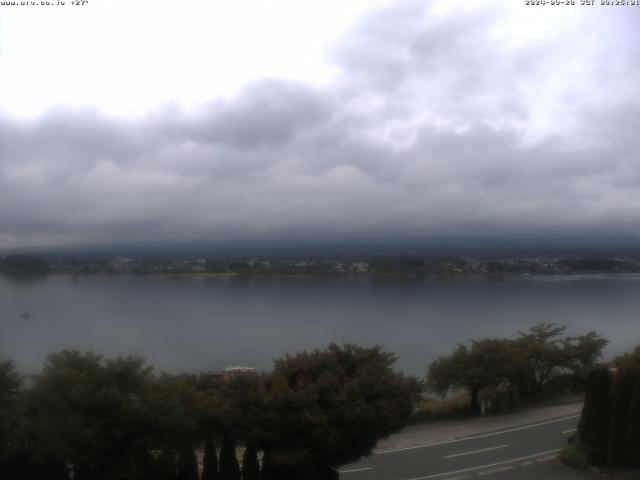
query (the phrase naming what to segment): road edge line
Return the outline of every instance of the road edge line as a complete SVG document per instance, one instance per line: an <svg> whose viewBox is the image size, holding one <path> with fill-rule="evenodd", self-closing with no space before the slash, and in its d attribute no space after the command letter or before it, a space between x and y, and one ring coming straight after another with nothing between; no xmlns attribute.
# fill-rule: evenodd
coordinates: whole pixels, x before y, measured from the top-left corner
<svg viewBox="0 0 640 480"><path fill-rule="evenodd" d="M556 423L580 417L580 414L570 416L556 419L531 425L527 425L489 433L463 437L465 438L453 439L414 446L380 450L374 450L372 454L376 455L392 453L403 451L423 448L454 443L489 437L513 432L550 424Z"/></svg>
<svg viewBox="0 0 640 480"><path fill-rule="evenodd" d="M505 465L507 464L541 456L559 452L562 449L556 449L535 454L503 461L485 465L454 471L435 474L419 477L413 477L406 480L425 480L433 478L436 478L448 475L453 475L496 466L501 465Z"/></svg>

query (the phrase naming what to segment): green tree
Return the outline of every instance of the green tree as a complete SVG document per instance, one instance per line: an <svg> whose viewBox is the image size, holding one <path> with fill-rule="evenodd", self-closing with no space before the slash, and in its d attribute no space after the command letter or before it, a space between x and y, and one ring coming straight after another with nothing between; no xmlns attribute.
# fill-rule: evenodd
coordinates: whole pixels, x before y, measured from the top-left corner
<svg viewBox="0 0 640 480"><path fill-rule="evenodd" d="M559 327L552 323L543 323L533 327L526 332L519 332L519 336L515 340L505 339L487 339L472 341L469 345L459 344L450 355L440 357L431 364L427 376L427 385L431 390L444 396L450 390L467 390L470 395L470 411L479 412L479 394L484 389L494 389L500 387L517 389L523 398L534 398L543 393L550 380L562 378L564 384L584 387L588 373L597 365L602 348L608 343L595 332L590 332L585 335L576 337L562 337L566 327Z"/></svg>
<svg viewBox="0 0 640 480"><path fill-rule="evenodd" d="M15 370L14 364L10 361L0 362L0 478L10 478L9 473L15 473L14 469L19 468L16 464L17 457L21 449L19 445L18 433L19 417L19 400L22 383L22 379Z"/></svg>
<svg viewBox="0 0 640 480"><path fill-rule="evenodd" d="M613 387L613 391L610 412L608 440L606 454L606 464L610 466L623 466L625 457L626 427L629 414L631 395L633 388L633 380L630 375L622 373L615 380Z"/></svg>
<svg viewBox="0 0 640 480"><path fill-rule="evenodd" d="M411 413L416 391L415 382L394 371L392 366L396 359L394 355L383 351L381 347L363 348L349 344L342 346L332 344L326 350L300 353L276 360L267 387L267 401L261 423L263 435L261 442L271 470L285 468L300 478L313 478L321 472L355 461L371 452L378 441L402 428Z"/></svg>
<svg viewBox="0 0 640 480"><path fill-rule="evenodd" d="M622 355L618 357L613 361L617 369L621 371L638 379L640 379L640 345L634 349L633 352Z"/></svg>
<svg viewBox="0 0 640 480"><path fill-rule="evenodd" d="M538 395L545 384L558 369L569 365L570 357L566 348L567 343L559 336L565 331L566 326L557 326L553 323L543 323L533 327L527 332L519 332L520 336L516 341L517 348L521 351L526 359L526 365L520 388L521 393L527 397L534 397Z"/></svg>
<svg viewBox="0 0 640 480"><path fill-rule="evenodd" d="M227 431L223 435L220 456L220 480L240 480L241 474L239 465L236 454L236 441Z"/></svg>
<svg viewBox="0 0 640 480"><path fill-rule="evenodd" d="M640 369L637 369L640 357L637 353L640 349L636 349L633 353L624 355L614 360L613 374L605 367L594 370L589 376L584 407L578 430L580 442L586 452L589 462L595 465L620 466L640 466Z"/></svg>
<svg viewBox="0 0 640 480"><path fill-rule="evenodd" d="M593 416L597 413L593 410L595 405L594 398L596 387L597 371L594 370L588 375L585 394L585 398L577 431L578 431L578 437L581 444L588 445L591 431L590 432L593 422Z"/></svg>
<svg viewBox="0 0 640 480"><path fill-rule="evenodd" d="M261 475L262 480L278 480L277 473L275 470L275 467L271 459L271 454L268 449L263 452Z"/></svg>
<svg viewBox="0 0 640 480"><path fill-rule="evenodd" d="M569 359L567 367L576 378L584 382L586 387L586 378L591 371L600 365L601 355L603 349L609 342L594 331L587 332L587 334L575 337L567 337L564 341L563 347L567 350Z"/></svg>
<svg viewBox="0 0 640 480"><path fill-rule="evenodd" d="M146 400L153 377L151 369L144 365L144 360L138 357L130 357L107 360L91 353L84 354L73 351L65 351L48 357L41 375L37 376L30 397L30 402L33 413L31 421L36 439L35 443L40 456L50 456L72 465L76 480L87 478L99 480L143 478L147 473L143 469L152 445L150 435L153 431L154 420L149 414Z"/></svg>
<svg viewBox="0 0 640 480"><path fill-rule="evenodd" d="M629 405L629 411L627 421L625 439L624 458L625 464L631 467L640 467L640 382L636 378L630 398Z"/></svg>
<svg viewBox="0 0 640 480"><path fill-rule="evenodd" d="M153 421L149 426L149 433L153 440L153 448L161 450L172 450L178 453L199 446L202 440L201 423L201 395L196 388L196 376L185 374L176 375L161 373L150 386L146 402L146 409Z"/></svg>
<svg viewBox="0 0 640 480"><path fill-rule="evenodd" d="M233 375L219 382L213 398L215 405L215 412L211 415L219 429L235 440L245 444L251 443L256 444L262 434L259 426L260 420L264 414L267 394L265 375Z"/></svg>
<svg viewBox="0 0 640 480"><path fill-rule="evenodd" d="M443 396L453 389L466 390L470 393L470 411L479 413L479 394L482 389L499 386L509 378L515 376L514 370L515 354L511 341L502 339L486 339L478 341L472 341L469 347L459 344L449 356L441 357L431 363L427 376L427 384L429 388Z"/></svg>
<svg viewBox="0 0 640 480"><path fill-rule="evenodd" d="M178 470L177 457L176 452L168 448L164 448L160 453L156 463L156 467L154 473L155 479L160 480L176 480Z"/></svg>
<svg viewBox="0 0 640 480"><path fill-rule="evenodd" d="M177 480L199 480L197 458L194 450L183 445L178 458L177 471Z"/></svg>
<svg viewBox="0 0 640 480"><path fill-rule="evenodd" d="M235 446L237 442L246 446L246 454L256 455L256 449L262 437L261 422L265 412L265 399L267 395L265 384L265 377L261 375L233 375L218 382L215 395L215 423L223 433L223 443L220 455L220 478L239 478L240 472L235 454ZM249 470L246 474L251 475L252 463L244 464ZM233 454L227 449L227 445L233 445Z"/></svg>
<svg viewBox="0 0 640 480"><path fill-rule="evenodd" d="M260 468L257 454L257 450L254 444L248 443L246 447L245 451L243 455L242 470L242 480L260 480Z"/></svg>
<svg viewBox="0 0 640 480"><path fill-rule="evenodd" d="M296 480L296 474L293 468L286 465L281 462L277 463L273 461L271 452L268 449L264 451L261 473L262 480Z"/></svg>
<svg viewBox="0 0 640 480"><path fill-rule="evenodd" d="M621 377L627 378L629 383L628 402L628 413L624 420L626 424L626 432L624 432L624 447L623 460L626 465L633 467L640 467L640 345L631 352L618 357L613 361Z"/></svg>
<svg viewBox="0 0 640 480"><path fill-rule="evenodd" d="M203 462L202 480L218 480L218 460L213 435L209 430L205 437L205 444Z"/></svg>
<svg viewBox="0 0 640 480"><path fill-rule="evenodd" d="M601 355L602 349L608 342L593 331L585 335L577 337L561 337L567 326L558 326L554 323L541 323L531 328L526 332L519 332L519 337L515 342L515 346L518 352L518 363L522 365L522 371L514 380L523 396L530 398L538 397L543 391L548 381L561 373L570 373L575 377L580 378L584 385L588 372L597 365Z"/></svg>
<svg viewBox="0 0 640 480"><path fill-rule="evenodd" d="M611 377L608 369L603 367L595 371L593 385L593 391L590 397L592 404L593 413L590 418L590 425L588 429L588 435L586 439L586 451L589 462L595 465L605 465L606 461L606 452L610 427L609 426L611 395Z"/></svg>

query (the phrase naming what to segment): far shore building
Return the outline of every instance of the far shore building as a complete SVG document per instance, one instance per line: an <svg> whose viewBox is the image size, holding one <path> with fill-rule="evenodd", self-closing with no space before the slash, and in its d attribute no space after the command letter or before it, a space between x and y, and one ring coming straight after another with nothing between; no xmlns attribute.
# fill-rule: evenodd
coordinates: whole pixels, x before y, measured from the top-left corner
<svg viewBox="0 0 640 480"><path fill-rule="evenodd" d="M245 376L253 376L257 375L257 371L254 367L238 366L230 367L224 369L222 373L222 377L225 381L234 377Z"/></svg>

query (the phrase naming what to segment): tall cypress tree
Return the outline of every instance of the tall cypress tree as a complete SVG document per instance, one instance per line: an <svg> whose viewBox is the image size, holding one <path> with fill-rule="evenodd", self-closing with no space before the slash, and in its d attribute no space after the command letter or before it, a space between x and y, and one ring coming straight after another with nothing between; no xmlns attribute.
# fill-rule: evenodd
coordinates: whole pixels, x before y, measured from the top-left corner
<svg viewBox="0 0 640 480"><path fill-rule="evenodd" d="M46 472L46 478L49 480L68 480L70 477L68 468L66 464L58 459L50 458L45 461L43 470Z"/></svg>
<svg viewBox="0 0 640 480"><path fill-rule="evenodd" d="M136 470L137 472L135 477L139 480L157 480L155 469L156 469L156 460L154 456L149 451L135 459Z"/></svg>
<svg viewBox="0 0 640 480"><path fill-rule="evenodd" d="M178 460L178 465L177 480L199 480L197 458L194 449L189 447L182 447Z"/></svg>
<svg viewBox="0 0 640 480"><path fill-rule="evenodd" d="M175 480L177 475L177 468L176 455L174 451L170 449L164 449L161 453L156 462L157 476L158 480Z"/></svg>
<svg viewBox="0 0 640 480"><path fill-rule="evenodd" d="M262 464L261 476L263 480L311 480L308 476L295 471L293 468L273 462L271 451L266 450L263 455Z"/></svg>
<svg viewBox="0 0 640 480"><path fill-rule="evenodd" d="M610 374L607 368L602 368L597 371L595 383L592 411L587 446L587 455L589 462L595 465L601 466L606 464L606 455L609 431L609 422L611 387L611 381Z"/></svg>
<svg viewBox="0 0 640 480"><path fill-rule="evenodd" d="M593 371L588 374L586 389L585 399L580 420L578 427L578 436L579 440L582 445L588 445L589 441L589 436L591 425L593 421L593 409L596 381L597 375L597 371Z"/></svg>
<svg viewBox="0 0 640 480"><path fill-rule="evenodd" d="M205 439L205 445L203 461L203 465L202 480L219 480L218 467L218 462L217 455L212 433L208 432Z"/></svg>
<svg viewBox="0 0 640 480"><path fill-rule="evenodd" d="M626 437L626 426L628 414L629 413L631 390L633 386L632 379L623 373L614 382L612 399L610 413L609 430L606 457L606 464L609 466L621 466L624 462Z"/></svg>
<svg viewBox="0 0 640 480"><path fill-rule="evenodd" d="M626 465L632 467L640 467L640 378L636 378L630 397L629 409L625 439L624 458Z"/></svg>
<svg viewBox="0 0 640 480"><path fill-rule="evenodd" d="M267 449L263 453L261 474L262 480L277 480L274 469L271 459L271 454Z"/></svg>
<svg viewBox="0 0 640 480"><path fill-rule="evenodd" d="M249 443L246 447L243 457L242 474L243 480L260 480L260 469L257 454L257 449L253 444Z"/></svg>
<svg viewBox="0 0 640 480"><path fill-rule="evenodd" d="M226 430L223 435L220 456L220 480L241 480L241 474L239 464L236 455L236 441Z"/></svg>
<svg viewBox="0 0 640 480"><path fill-rule="evenodd" d="M37 480L41 479L54 480L70 480L70 475L69 470L65 462L57 458L47 455L43 458L38 459L34 458L33 452L27 449L21 449L12 458L7 466L7 470L0 472L4 476L0 476L3 479L12 479Z"/></svg>
<svg viewBox="0 0 640 480"><path fill-rule="evenodd" d="M85 463L79 462L73 465L73 476L74 480L92 480L94 477L94 472L91 467L91 466Z"/></svg>

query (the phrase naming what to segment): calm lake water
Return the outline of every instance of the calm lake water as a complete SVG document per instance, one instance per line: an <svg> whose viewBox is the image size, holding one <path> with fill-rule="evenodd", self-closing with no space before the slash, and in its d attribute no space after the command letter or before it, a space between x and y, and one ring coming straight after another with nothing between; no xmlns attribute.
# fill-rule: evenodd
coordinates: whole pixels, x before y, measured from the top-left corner
<svg viewBox="0 0 640 480"><path fill-rule="evenodd" d="M568 332L578 334L594 329L612 341L606 352L607 357L629 350L640 342L640 275L594 276L546 276L497 279L477 278L447 279L421 278L224 278L149 276L53 276L19 279L0 276L0 358L13 358L23 372L36 372L47 354L67 348L89 350L108 355L140 353L159 369L199 371L243 364L269 370L273 359L287 352L326 346L330 342L355 342L367 346L379 344L399 355L398 368L410 374L422 375L433 358L449 352L459 341L494 336L510 336L539 322L556 322L570 325ZM21 318L22 312L29 312L29 318Z"/></svg>

